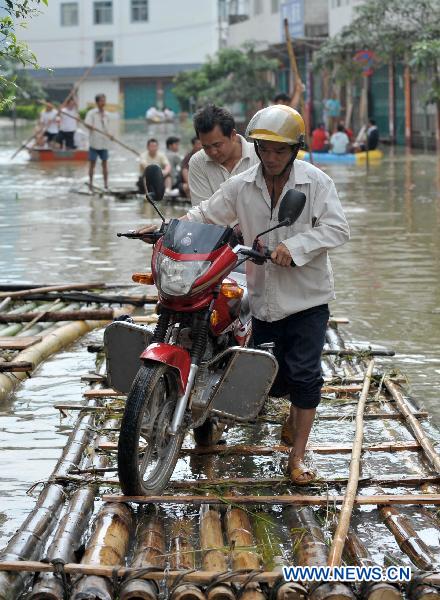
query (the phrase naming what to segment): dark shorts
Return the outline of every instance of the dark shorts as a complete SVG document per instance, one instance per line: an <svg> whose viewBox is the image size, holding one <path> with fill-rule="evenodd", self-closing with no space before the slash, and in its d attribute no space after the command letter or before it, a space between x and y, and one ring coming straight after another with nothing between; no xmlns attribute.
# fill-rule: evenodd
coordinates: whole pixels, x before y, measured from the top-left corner
<svg viewBox="0 0 440 600"><path fill-rule="evenodd" d="M106 149L97 149L90 147L89 150L89 160L92 161L96 161L98 157L103 161L107 161L108 159L108 150Z"/></svg>
<svg viewBox="0 0 440 600"><path fill-rule="evenodd" d="M308 409L316 408L321 400L321 389L323 382L321 367L321 355L325 340L325 336L329 314L328 304L325 304L302 311L275 322L265 322L252 317L252 327L254 346L264 343L275 342L274 352L279 365L279 370L275 381L270 392L271 396L280 397L289 395L291 403L299 408Z"/></svg>
<svg viewBox="0 0 440 600"><path fill-rule="evenodd" d="M51 133L47 131L44 132L44 137L46 138L48 142L51 142L57 139L58 137L58 133Z"/></svg>
<svg viewBox="0 0 440 600"><path fill-rule="evenodd" d="M77 147L74 144L74 131L59 131L58 135L57 136L57 140L60 145L63 145L63 141L65 143L65 147L69 149L73 149Z"/></svg>

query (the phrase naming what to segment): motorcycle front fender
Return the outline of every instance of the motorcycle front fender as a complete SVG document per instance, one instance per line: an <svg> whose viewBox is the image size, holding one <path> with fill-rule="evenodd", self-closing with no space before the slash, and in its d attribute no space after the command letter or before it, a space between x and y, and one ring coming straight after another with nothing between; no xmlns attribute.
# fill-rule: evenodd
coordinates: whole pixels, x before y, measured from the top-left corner
<svg viewBox="0 0 440 600"><path fill-rule="evenodd" d="M184 392L187 384L191 363L191 358L188 351L178 346L164 343L153 343L148 346L140 356L141 360L149 360L169 365L169 366L178 370L180 377L181 392Z"/></svg>

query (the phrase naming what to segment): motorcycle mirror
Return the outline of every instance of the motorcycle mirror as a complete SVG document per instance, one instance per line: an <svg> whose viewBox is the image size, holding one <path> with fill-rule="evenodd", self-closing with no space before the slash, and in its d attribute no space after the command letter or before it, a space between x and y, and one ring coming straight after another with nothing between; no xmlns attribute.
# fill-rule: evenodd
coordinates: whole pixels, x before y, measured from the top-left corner
<svg viewBox="0 0 440 600"><path fill-rule="evenodd" d="M143 176L144 189L146 194L151 196L151 200L156 201L162 201L165 191L165 186L164 179L161 168L157 164L153 164L146 167L144 171Z"/></svg>
<svg viewBox="0 0 440 600"><path fill-rule="evenodd" d="M278 217L279 223L282 223L288 226L294 223L300 216L304 208L306 201L306 197L304 193L291 189L286 192L280 202Z"/></svg>
<svg viewBox="0 0 440 600"><path fill-rule="evenodd" d="M162 200L165 192L165 186L164 179L161 168L157 165L153 164L146 167L142 176L144 186L145 196L149 203L150 203L161 218L163 222L165 222L165 218L154 202Z"/></svg>

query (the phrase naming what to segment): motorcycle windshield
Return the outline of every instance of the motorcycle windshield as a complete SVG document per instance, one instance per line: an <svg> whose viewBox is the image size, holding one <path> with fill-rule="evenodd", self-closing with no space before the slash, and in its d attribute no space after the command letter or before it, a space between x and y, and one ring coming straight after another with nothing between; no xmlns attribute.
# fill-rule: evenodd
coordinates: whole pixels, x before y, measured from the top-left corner
<svg viewBox="0 0 440 600"><path fill-rule="evenodd" d="M172 219L169 224L166 232L163 238L163 246L179 254L208 254L214 251L228 243L232 234L232 229L226 226L215 225Z"/></svg>

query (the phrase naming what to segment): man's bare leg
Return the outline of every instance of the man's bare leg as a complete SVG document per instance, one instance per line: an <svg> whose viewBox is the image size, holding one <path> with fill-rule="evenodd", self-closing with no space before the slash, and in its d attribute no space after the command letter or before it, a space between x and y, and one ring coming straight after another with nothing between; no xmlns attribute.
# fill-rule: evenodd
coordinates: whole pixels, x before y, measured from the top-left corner
<svg viewBox="0 0 440 600"><path fill-rule="evenodd" d="M96 159L95 161L90 160L89 163L89 186L91 191L93 188L93 182L94 172L96 163Z"/></svg>
<svg viewBox="0 0 440 600"><path fill-rule="evenodd" d="M302 468L307 444L314 420L316 412L316 408L310 409L301 409L292 405L293 410L289 417L289 422L292 417L292 413L294 416L294 443L290 453L288 467L290 475L293 469ZM305 469L302 475L300 473L295 476L296 482L299 483L303 482L306 483L311 479L311 471Z"/></svg>
<svg viewBox="0 0 440 600"><path fill-rule="evenodd" d="M107 189L108 187L108 167L107 160L102 160L102 168L104 183L104 188Z"/></svg>

